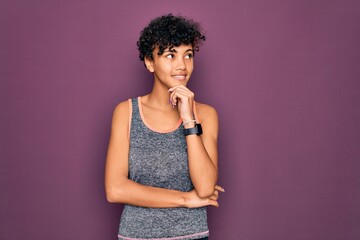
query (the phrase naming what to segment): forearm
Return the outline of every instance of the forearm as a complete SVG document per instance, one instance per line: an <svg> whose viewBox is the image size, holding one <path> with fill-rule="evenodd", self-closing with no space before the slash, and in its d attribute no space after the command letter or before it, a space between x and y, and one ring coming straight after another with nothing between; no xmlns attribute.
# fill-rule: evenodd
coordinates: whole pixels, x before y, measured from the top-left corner
<svg viewBox="0 0 360 240"><path fill-rule="evenodd" d="M181 207L185 207L187 193L179 191L149 186L144 185L140 184L128 179L123 178L117 185L109 186L106 190L107 198L109 202L116 203L121 203L133 205L142 207L157 208L166 208Z"/></svg>
<svg viewBox="0 0 360 240"><path fill-rule="evenodd" d="M212 195L215 186L217 181L218 173L217 169L207 152L202 141L201 137L196 135L190 135L186 137L188 153L189 163L189 170L191 179L193 183L195 189L200 197L207 197Z"/></svg>
<svg viewBox="0 0 360 240"><path fill-rule="evenodd" d="M186 86L179 85L169 89L170 95L170 102L172 103L173 107L177 105L180 116L183 122L183 125L185 129L196 127L196 122L201 122L203 125L204 133L201 137L193 134L186 136L190 175L192 182L199 197L207 197L212 195L214 190L217 179L217 146L218 120L216 110L208 105L200 104L195 104L194 99L194 93L189 90ZM198 121L196 115L201 117L199 118L204 121ZM197 105L199 110L196 114L196 109Z"/></svg>

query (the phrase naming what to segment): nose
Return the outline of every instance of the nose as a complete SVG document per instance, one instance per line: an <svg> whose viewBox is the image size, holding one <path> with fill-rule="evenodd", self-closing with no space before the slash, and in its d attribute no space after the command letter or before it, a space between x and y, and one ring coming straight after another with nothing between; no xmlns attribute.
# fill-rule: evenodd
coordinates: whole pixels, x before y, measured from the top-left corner
<svg viewBox="0 0 360 240"><path fill-rule="evenodd" d="M184 70L186 69L186 65L184 59L180 58L178 58L176 64L176 70Z"/></svg>

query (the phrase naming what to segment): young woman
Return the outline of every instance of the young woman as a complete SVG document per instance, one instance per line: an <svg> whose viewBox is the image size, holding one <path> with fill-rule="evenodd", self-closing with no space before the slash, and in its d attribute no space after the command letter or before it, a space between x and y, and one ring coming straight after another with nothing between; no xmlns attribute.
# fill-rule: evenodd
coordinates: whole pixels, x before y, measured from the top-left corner
<svg viewBox="0 0 360 240"><path fill-rule="evenodd" d="M206 206L218 206L218 193L225 191L216 184L218 176L217 149L218 123L217 113L211 106L194 101L194 93L186 87L194 68L193 56L205 38L196 22L186 18L170 14L153 19L148 26L144 28L137 43L141 59L154 78L154 82L152 90L149 94L122 102L117 105L113 114L112 127L106 163L105 184L107 198L110 203L125 203L121 218L118 239L132 240L139 239L207 239L209 233L207 222Z"/></svg>

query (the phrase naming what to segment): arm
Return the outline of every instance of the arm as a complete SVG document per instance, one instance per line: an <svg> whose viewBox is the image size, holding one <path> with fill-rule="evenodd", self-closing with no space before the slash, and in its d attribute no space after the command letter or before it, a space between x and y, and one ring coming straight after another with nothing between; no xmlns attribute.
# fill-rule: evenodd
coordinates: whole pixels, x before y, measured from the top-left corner
<svg viewBox="0 0 360 240"><path fill-rule="evenodd" d="M218 125L218 119L216 111L212 107L202 104L197 104L198 113L203 130L203 134L199 136L195 135L188 135L186 138L188 148L189 164L189 169L192 181L200 197L208 197L212 195L218 176L218 158L217 147ZM190 125L185 127L194 127Z"/></svg>
<svg viewBox="0 0 360 240"><path fill-rule="evenodd" d="M193 135L186 136L188 151L190 175L194 186L197 192L200 197L208 197L212 195L218 178L217 155L218 118L215 109L205 104L197 104L198 110L198 114L202 121L203 134L201 136ZM194 113L193 104L194 106L194 94L187 88L181 85L169 89L169 92L171 92L170 99L173 105L177 105L182 119L184 123L193 119ZM194 122L184 125L185 128L190 128L195 126ZM224 191L222 187L220 191Z"/></svg>
<svg viewBox="0 0 360 240"><path fill-rule="evenodd" d="M128 102L122 102L115 108L113 116L110 140L107 155L105 171L105 187L107 199L109 202L116 203L124 203L138 206L155 208L172 207L197 207L209 205L218 206L217 199L217 190L210 198L199 198L194 191L190 192L184 192L147 186L140 184L128 179L128 166L129 144L129 140L128 136L129 132L129 111Z"/></svg>

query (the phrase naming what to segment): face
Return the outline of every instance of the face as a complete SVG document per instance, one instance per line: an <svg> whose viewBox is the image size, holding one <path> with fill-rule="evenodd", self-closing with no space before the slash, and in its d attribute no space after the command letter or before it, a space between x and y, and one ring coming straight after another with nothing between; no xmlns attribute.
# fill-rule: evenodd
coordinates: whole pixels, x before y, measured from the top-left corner
<svg viewBox="0 0 360 240"><path fill-rule="evenodd" d="M179 45L181 46L165 49L166 50L160 55L157 54L159 50L158 48L155 48L153 55L153 60L145 58L145 63L147 68L150 72L154 73L155 81L157 81L163 85L168 88L179 85L184 85L185 87L188 82L193 71L193 57L194 53L193 49L191 45Z"/></svg>

